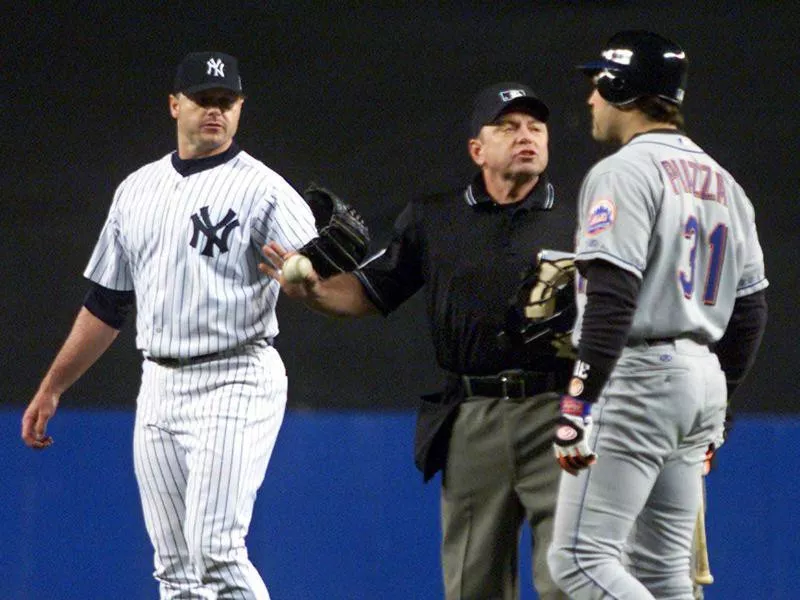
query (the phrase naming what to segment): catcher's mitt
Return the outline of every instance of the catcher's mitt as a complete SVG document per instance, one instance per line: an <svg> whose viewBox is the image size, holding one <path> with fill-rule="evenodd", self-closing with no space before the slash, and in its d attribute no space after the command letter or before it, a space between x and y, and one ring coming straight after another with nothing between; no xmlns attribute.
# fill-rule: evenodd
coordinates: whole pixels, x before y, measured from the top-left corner
<svg viewBox="0 0 800 600"><path fill-rule="evenodd" d="M309 205L315 218L318 236L297 251L308 257L318 275L323 279L339 273L354 271L367 256L370 240L367 226L357 211L330 191L312 183L303 191L303 197Z"/></svg>
<svg viewBox="0 0 800 600"><path fill-rule="evenodd" d="M577 312L574 294L575 267L573 254L551 250L543 250L538 254L536 263L523 273L520 283L510 302L506 317L506 328L500 333L501 342L515 345L534 355L554 356L562 358L575 358L575 352L570 340Z"/></svg>

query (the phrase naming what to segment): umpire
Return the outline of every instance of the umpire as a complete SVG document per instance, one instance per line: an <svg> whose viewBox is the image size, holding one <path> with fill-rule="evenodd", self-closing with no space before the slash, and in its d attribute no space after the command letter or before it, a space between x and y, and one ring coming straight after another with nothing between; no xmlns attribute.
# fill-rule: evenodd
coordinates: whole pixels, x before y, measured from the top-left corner
<svg viewBox="0 0 800 600"><path fill-rule="evenodd" d="M571 363L551 353L540 355L513 344L503 344L497 334L504 329L508 307L523 273L534 262L539 249L571 249L574 214L555 199L553 187L547 179L549 108L525 85L505 81L482 90L475 100L468 146L470 156L480 170L465 188L412 201L396 220L394 234L384 253L355 272L322 280L314 271L301 283L288 283L279 270L290 254L273 242L263 248L272 265L261 264L262 272L278 279L287 295L303 300L309 307L332 316L358 316L392 312L423 287L426 295L427 312L439 366L447 372L447 385L441 393L424 397L419 411L414 459L427 481L442 468L443 573L447 600L513 599L518 597L517 548L523 519L532 527L535 587L541 600L566 599L551 580L545 559L551 535L559 472L552 453L552 433L558 414L558 394L568 378Z"/></svg>

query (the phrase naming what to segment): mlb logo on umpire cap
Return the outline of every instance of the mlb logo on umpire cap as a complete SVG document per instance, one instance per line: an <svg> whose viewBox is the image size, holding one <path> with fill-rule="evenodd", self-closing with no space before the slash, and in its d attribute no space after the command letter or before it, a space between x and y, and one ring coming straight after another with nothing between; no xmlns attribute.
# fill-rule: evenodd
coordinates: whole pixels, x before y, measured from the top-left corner
<svg viewBox="0 0 800 600"><path fill-rule="evenodd" d="M501 98L504 102L509 102L515 98L522 97L526 95L524 90L518 89L513 89L509 90L505 90L500 92L499 94Z"/></svg>
<svg viewBox="0 0 800 600"><path fill-rule="evenodd" d="M237 94L242 95L242 84L238 69L238 62L235 57L221 52L209 51L193 52L186 55L178 66L172 91L176 93L192 94L206 89L219 88L230 90Z"/></svg>
<svg viewBox="0 0 800 600"><path fill-rule="evenodd" d="M549 109L545 103L537 97L529 87L523 84L514 82L502 82L490 86L482 90L475 99L470 131L471 138L477 137L482 127L495 121L503 114L513 109L530 114L542 122L546 122L549 116Z"/></svg>

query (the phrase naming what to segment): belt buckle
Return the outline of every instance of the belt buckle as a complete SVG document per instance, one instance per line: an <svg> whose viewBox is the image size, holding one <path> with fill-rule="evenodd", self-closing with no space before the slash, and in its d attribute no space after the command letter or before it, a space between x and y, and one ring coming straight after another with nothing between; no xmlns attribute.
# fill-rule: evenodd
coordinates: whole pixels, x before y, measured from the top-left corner
<svg viewBox="0 0 800 600"><path fill-rule="evenodd" d="M503 397L503 399L508 399L511 397L509 393L509 384L518 383L520 391L519 396L521 398L525 398L527 393L525 381L522 370L518 369L502 371L499 375Z"/></svg>
<svg viewBox="0 0 800 600"><path fill-rule="evenodd" d="M501 399L505 400L509 398L508 389L509 377L505 375L501 374L500 376L501 390L502 394Z"/></svg>

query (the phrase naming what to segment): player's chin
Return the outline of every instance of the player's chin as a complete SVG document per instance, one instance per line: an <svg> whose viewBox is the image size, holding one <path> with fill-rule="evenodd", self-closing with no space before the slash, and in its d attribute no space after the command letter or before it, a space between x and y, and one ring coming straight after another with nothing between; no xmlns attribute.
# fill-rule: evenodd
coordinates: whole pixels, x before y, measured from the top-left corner
<svg viewBox="0 0 800 600"><path fill-rule="evenodd" d="M198 149L202 152L207 154L212 153L217 150L228 142L231 138L223 131L211 132L207 131L203 131L199 137Z"/></svg>
<svg viewBox="0 0 800 600"><path fill-rule="evenodd" d="M220 129L215 130L211 129L212 130L203 131L202 139L207 145L215 147L221 146L228 141L229 137L225 131Z"/></svg>
<svg viewBox="0 0 800 600"><path fill-rule="evenodd" d="M601 128L595 121L592 127L592 137L595 141L603 143L611 141L611 137L606 129Z"/></svg>

